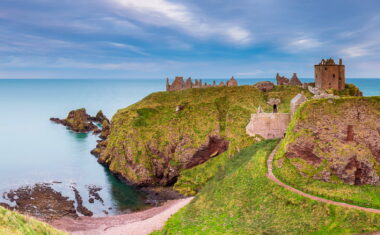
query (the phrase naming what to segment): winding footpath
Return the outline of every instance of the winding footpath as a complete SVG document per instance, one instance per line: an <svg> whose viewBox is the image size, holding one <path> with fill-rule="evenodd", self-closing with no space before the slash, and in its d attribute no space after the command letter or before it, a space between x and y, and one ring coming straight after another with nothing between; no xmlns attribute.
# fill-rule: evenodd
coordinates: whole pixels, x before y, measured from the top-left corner
<svg viewBox="0 0 380 235"><path fill-rule="evenodd" d="M313 200L329 204L343 207L353 209L362 210L360 211L375 213L380 214L380 210L378 209L368 208L349 204L330 200L315 196L305 193L286 184L279 180L273 173L273 161L274 157L278 150L281 144L281 141L272 152L269 157L267 161L267 165L268 171L267 176L268 178L282 187L299 195Z"/></svg>

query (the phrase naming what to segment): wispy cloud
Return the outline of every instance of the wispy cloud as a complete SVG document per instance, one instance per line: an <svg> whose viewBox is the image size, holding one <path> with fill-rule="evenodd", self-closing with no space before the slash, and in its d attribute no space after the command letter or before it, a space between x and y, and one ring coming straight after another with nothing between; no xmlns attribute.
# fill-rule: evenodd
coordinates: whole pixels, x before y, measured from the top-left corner
<svg viewBox="0 0 380 235"><path fill-rule="evenodd" d="M79 60L75 60L68 58L58 58L52 61L46 60L48 59L42 57L38 58L34 58L34 60L30 60L23 58L16 57L12 57L5 60L0 61L0 68L6 69L7 68L34 68L57 69L74 69L97 70L107 70L130 71L143 71L148 72L159 71L162 67L169 66L179 66L182 64L174 61L146 62L128 61L124 61L112 63L104 63L83 61Z"/></svg>
<svg viewBox="0 0 380 235"><path fill-rule="evenodd" d="M246 44L250 42L252 38L250 31L239 25L235 25L230 23L216 21L198 13L187 6L183 4L167 1L169 0L146 0L142 1L130 0L108 0L124 8L128 13L123 14L124 16L129 17L144 23L159 26L172 27L176 27L195 37L205 37L220 36L234 43L241 44Z"/></svg>
<svg viewBox="0 0 380 235"><path fill-rule="evenodd" d="M134 52L141 55L147 56L150 54L145 52L142 49L136 46L131 45L122 43L114 42L105 42L106 44L107 45L118 48L122 49L126 49L130 51Z"/></svg>
<svg viewBox="0 0 380 235"><path fill-rule="evenodd" d="M315 38L307 37L302 37L291 41L289 43L286 47L288 49L296 52L313 49L321 47L323 43L319 40Z"/></svg>
<svg viewBox="0 0 380 235"><path fill-rule="evenodd" d="M366 56L370 54L370 51L365 48L366 47L360 46L353 46L351 47L345 48L341 50L341 53L346 56L351 57L359 57Z"/></svg>

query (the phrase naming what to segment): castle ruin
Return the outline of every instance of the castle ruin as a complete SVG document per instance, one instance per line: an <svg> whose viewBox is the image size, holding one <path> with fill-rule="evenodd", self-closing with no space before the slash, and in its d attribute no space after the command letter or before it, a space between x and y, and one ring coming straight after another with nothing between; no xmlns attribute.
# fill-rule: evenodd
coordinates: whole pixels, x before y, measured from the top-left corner
<svg viewBox="0 0 380 235"><path fill-rule="evenodd" d="M257 113L251 115L251 119L246 128L246 133L251 136L260 136L265 139L274 139L283 137L289 124L292 116L288 113L267 113L263 112L262 108L259 106Z"/></svg>
<svg viewBox="0 0 380 235"><path fill-rule="evenodd" d="M250 121L246 127L246 133L250 136L260 136L265 139L271 139L282 138L285 134L292 117L299 106L308 100L306 96L302 93L298 93L290 102L291 106L291 113L278 113L278 106L281 102L281 100L277 98L270 98L267 103L269 105L274 107L272 113L268 113L264 112L261 106L259 106L256 113L251 115Z"/></svg>
<svg viewBox="0 0 380 235"><path fill-rule="evenodd" d="M195 80L194 83L190 77L185 81L183 77L179 77L177 76L171 85L169 82L169 78L167 78L166 83L166 91L172 91L183 90L193 88L200 88L217 87L221 87L226 86L231 87L238 86L238 83L234 77L231 77L226 83L222 82L221 81L218 85L214 80L212 84L203 83L202 80Z"/></svg>
<svg viewBox="0 0 380 235"><path fill-rule="evenodd" d="M278 72L276 76L277 85L286 85L301 86L303 85L301 81L299 79L296 73L293 73L293 75L291 79L289 79L284 76L280 76Z"/></svg>
<svg viewBox="0 0 380 235"><path fill-rule="evenodd" d="M330 89L341 90L345 89L345 65L343 65L342 59L339 60L339 64L336 64L334 60L332 58L325 60L323 59L320 64L314 66L315 68L315 86L320 89Z"/></svg>

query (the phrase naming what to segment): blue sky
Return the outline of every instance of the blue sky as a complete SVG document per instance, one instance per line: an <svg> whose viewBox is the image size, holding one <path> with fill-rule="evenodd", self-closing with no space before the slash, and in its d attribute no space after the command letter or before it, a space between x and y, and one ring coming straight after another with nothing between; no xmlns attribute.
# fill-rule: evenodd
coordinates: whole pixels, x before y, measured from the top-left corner
<svg viewBox="0 0 380 235"><path fill-rule="evenodd" d="M313 77L313 65L326 57L342 58L346 65L347 77L380 77L380 1L375 0L214 0L61 0L0 0L0 78L161 78L172 77L176 75L191 76L195 78L226 78L233 75L239 78L273 78L277 72L289 76L296 71L300 77Z"/></svg>

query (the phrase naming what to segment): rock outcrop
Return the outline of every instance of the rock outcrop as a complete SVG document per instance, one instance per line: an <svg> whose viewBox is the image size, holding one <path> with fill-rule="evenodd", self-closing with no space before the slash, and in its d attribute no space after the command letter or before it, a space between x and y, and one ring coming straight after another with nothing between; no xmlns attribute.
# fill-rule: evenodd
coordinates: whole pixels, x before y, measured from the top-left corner
<svg viewBox="0 0 380 235"><path fill-rule="evenodd" d="M293 139L287 146L285 155L299 172L303 176L330 182L335 182L337 178L346 184L355 185L361 185L365 184L376 185L380 185L380 144L380 135L379 131L380 125L380 97L373 97L371 98L345 98L335 99L313 100L308 103L300 110L301 114L297 120L294 128L286 138Z"/></svg>
<svg viewBox="0 0 380 235"><path fill-rule="evenodd" d="M84 133L94 131L94 133L98 133L103 132L93 123L96 122L101 124L105 123L109 123L109 121L101 111L98 112L94 118L86 113L86 109L82 108L76 110L70 111L66 119L52 118L50 118L51 121L65 126L69 129L75 132Z"/></svg>
<svg viewBox="0 0 380 235"><path fill-rule="evenodd" d="M53 189L51 184L37 184L30 187L27 186L12 190L3 194L3 198L16 206L11 206L6 204L8 209L16 210L22 213L34 216L35 217L46 220L51 220L63 217L71 217L75 218L79 216L78 215L74 205L75 205L75 201L71 200Z"/></svg>

